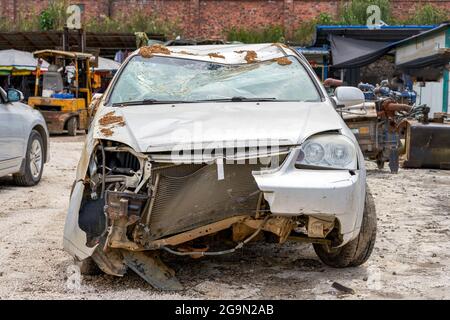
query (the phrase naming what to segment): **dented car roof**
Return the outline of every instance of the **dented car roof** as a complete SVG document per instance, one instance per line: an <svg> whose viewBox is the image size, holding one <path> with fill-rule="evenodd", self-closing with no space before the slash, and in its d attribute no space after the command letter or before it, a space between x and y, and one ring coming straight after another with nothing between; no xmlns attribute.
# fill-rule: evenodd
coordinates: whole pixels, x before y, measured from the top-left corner
<svg viewBox="0 0 450 320"><path fill-rule="evenodd" d="M330 130L339 130L344 126L339 114L331 113L325 122L322 115L332 108L325 101L303 102L288 101L272 103L268 102L258 102L259 107L255 110L256 102L243 102L236 104L221 102L210 103L206 109L203 103L177 104L155 104L148 108L137 105L124 107L101 104L94 120L93 138L106 139L124 143L141 152L163 152L171 150L176 144L205 143L217 143L227 141L246 141L246 146L261 145L261 139L266 140L275 139L285 146L298 144L308 137L318 132ZM287 56L299 56L296 51L283 44L268 44L246 44L183 46L167 47L159 44L142 47L131 54L128 60L136 56L151 57L175 57L227 64L244 64L272 60L283 66L291 63ZM204 131L200 133L192 129L196 124L201 125ZM180 136L172 134L180 131L189 132ZM235 117L238 111L240 117Z"/></svg>
<svg viewBox="0 0 450 320"><path fill-rule="evenodd" d="M296 51L281 43L266 43L264 44L240 44L218 45L183 46L175 46L167 47L157 44L150 46L142 47L134 52L131 56L140 55L144 57L150 57L154 55L159 56L169 56L192 59L203 61L209 61L217 63L230 64L252 63L260 61L275 59L281 64L286 63L282 58L291 55L299 55Z"/></svg>

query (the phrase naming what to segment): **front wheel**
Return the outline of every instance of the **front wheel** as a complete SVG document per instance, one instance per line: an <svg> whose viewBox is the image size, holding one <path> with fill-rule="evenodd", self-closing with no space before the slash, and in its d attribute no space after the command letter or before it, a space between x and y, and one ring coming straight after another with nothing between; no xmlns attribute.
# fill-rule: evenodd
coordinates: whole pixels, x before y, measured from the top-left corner
<svg viewBox="0 0 450 320"><path fill-rule="evenodd" d="M341 268L358 266L366 262L372 252L375 243L377 224L376 212L373 197L366 185L365 204L362 223L359 235L353 240L341 247L335 248L330 248L328 245L314 244L314 250L322 262L332 267Z"/></svg>
<svg viewBox="0 0 450 320"><path fill-rule="evenodd" d="M376 162L378 169L382 170L383 169L385 164L385 160L383 158L383 153L381 152L377 155L376 160Z"/></svg>
<svg viewBox="0 0 450 320"><path fill-rule="evenodd" d="M76 136L77 132L78 122L76 117L73 117L68 120L67 125L68 135L71 136Z"/></svg>
<svg viewBox="0 0 450 320"><path fill-rule="evenodd" d="M91 257L89 257L85 259L80 261L80 260L75 259L74 262L80 269L81 276L82 275L97 275L101 274L101 271L97 265Z"/></svg>
<svg viewBox="0 0 450 320"><path fill-rule="evenodd" d="M42 175L44 163L44 152L43 141L41 135L37 131L33 130L32 131L29 138L28 143L25 160L25 164L23 172L18 173L13 175L14 182L18 185L23 186L32 186L37 184L40 180Z"/></svg>

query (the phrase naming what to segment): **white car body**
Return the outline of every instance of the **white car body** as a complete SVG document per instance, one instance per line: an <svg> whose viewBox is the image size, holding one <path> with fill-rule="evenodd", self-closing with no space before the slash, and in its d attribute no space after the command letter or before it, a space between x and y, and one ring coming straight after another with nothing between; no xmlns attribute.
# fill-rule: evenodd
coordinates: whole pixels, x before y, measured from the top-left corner
<svg viewBox="0 0 450 320"><path fill-rule="evenodd" d="M107 99L118 78L130 59L139 54L139 50L133 53L123 64L99 104L94 120L87 136L86 144L78 167L77 176L70 202L64 235L64 248L81 261L90 256L96 248L86 246L86 234L78 225L78 216L85 186L84 182L92 152L99 141L113 141L123 143L138 153L150 155L153 160L161 162L168 161L165 154L177 145L211 144L220 148L225 146L228 141L242 141L246 147L261 146L260 141L279 140L281 152L289 153L286 158L279 167L268 170L253 172L253 176L265 199L269 204L272 215L281 217L310 216L327 220L337 219L342 237L341 247L359 235L364 207L366 174L363 156L355 138L335 109L331 100L304 57L294 50L283 45L265 44L253 45L225 45L181 47L169 47L171 57L176 57L229 64L246 64L245 55L236 53L239 50L255 51L259 60L268 60L291 56L296 57L307 70L322 97L321 102L226 102L208 103L168 104L145 106L114 107L107 104ZM307 139L317 134L326 132L333 132L345 136L353 143L356 150L357 170L327 169L299 169L294 166L300 148ZM105 126L98 121L112 112L123 120L125 125L108 127L114 132L104 133ZM209 55L212 51L225 57L219 58ZM218 163L218 157L210 156L209 161ZM154 52L155 57L166 55ZM252 157L242 153L242 157Z"/></svg>

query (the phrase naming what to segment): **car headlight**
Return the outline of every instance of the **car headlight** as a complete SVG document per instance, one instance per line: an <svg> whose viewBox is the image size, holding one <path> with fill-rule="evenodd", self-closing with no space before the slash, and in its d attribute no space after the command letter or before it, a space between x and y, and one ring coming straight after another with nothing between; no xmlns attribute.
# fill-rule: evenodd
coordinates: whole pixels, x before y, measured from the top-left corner
<svg viewBox="0 0 450 320"><path fill-rule="evenodd" d="M342 169L355 170L357 167L356 148L353 142L345 136L337 134L325 134L314 136L310 138L302 144L296 163L297 166L305 166L322 167L336 169Z"/></svg>

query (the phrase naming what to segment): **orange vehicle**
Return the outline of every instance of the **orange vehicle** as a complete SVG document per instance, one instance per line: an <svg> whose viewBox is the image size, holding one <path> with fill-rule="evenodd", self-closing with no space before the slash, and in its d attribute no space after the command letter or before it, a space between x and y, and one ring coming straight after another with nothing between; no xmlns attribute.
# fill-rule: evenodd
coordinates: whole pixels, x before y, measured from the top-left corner
<svg viewBox="0 0 450 320"><path fill-rule="evenodd" d="M34 52L34 57L39 59L36 75L35 91L34 96L28 99L28 104L34 108L40 110L46 120L50 133L61 133L67 130L69 135L75 136L78 130L87 130L89 123L88 107L92 99L91 68L91 62L94 58L93 55L86 53L52 50L43 50ZM40 63L43 59L50 63L47 72L41 72L40 67Z"/></svg>

